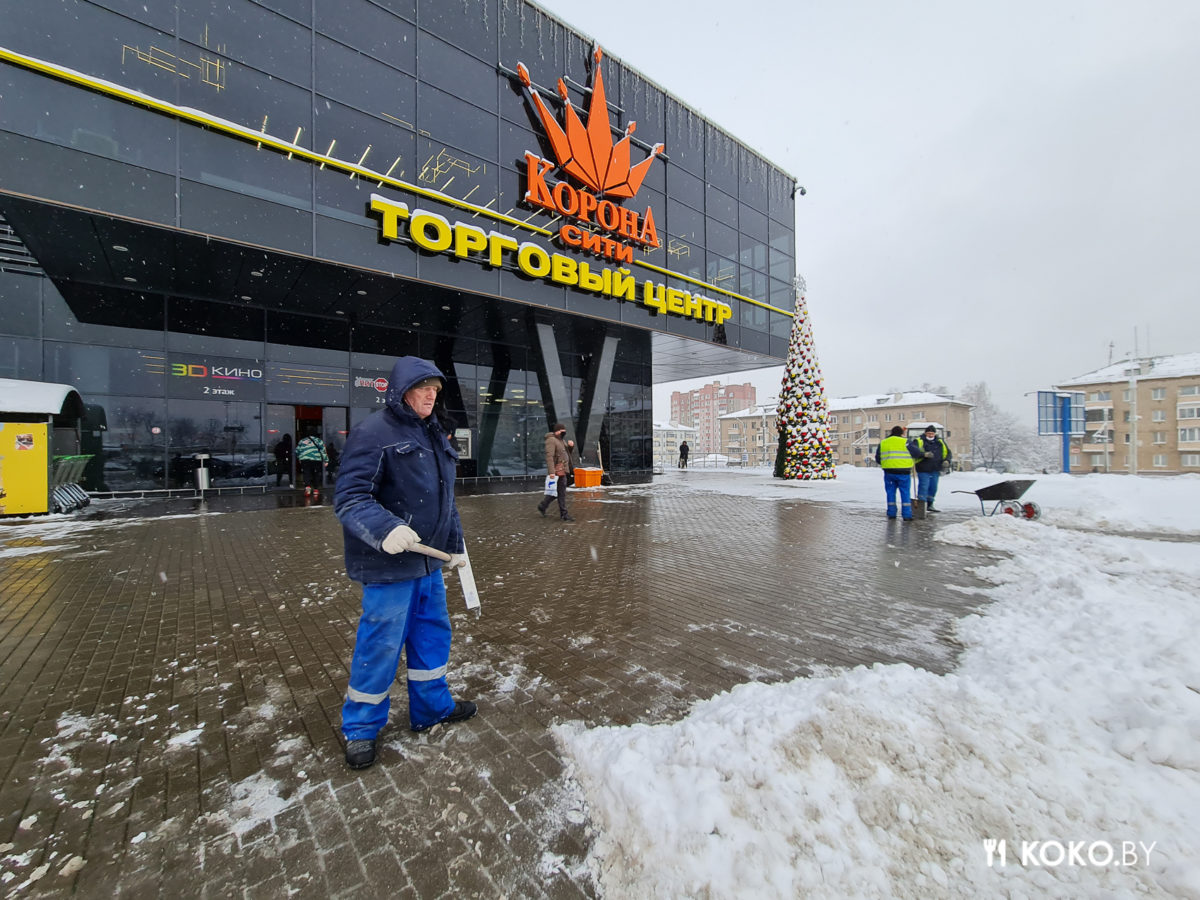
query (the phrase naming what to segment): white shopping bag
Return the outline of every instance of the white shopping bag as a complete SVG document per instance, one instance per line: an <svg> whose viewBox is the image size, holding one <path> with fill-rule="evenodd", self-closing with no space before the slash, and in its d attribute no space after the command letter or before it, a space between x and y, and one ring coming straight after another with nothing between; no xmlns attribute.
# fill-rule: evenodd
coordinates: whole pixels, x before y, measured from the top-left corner
<svg viewBox="0 0 1200 900"><path fill-rule="evenodd" d="M557 490L558 476L550 475L546 477L544 490L544 494L552 497L557 496Z"/></svg>

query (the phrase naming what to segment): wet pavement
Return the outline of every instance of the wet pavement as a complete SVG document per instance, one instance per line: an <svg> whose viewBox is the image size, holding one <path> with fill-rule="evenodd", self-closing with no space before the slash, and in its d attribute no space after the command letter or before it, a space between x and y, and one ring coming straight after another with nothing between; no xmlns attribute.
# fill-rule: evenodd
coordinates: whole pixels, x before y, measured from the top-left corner
<svg viewBox="0 0 1200 900"><path fill-rule="evenodd" d="M409 732L401 682L375 767L357 773L345 768L338 724L361 595L342 570L340 529L329 506L290 492L199 500L103 501L72 517L0 521L0 892L20 897L224 897L577 898L599 895L587 867L588 821L549 726L578 720L590 726L676 721L695 702L748 681L779 682L833 667L902 662L944 673L955 664L951 622L983 604L968 569L986 560L976 551L934 542L932 522L888 522L882 512L794 499L767 500L695 491L674 471L648 485L572 490L573 525L537 515L537 493L465 496L458 502L483 603L482 617L467 613L456 584L449 589L454 635L449 680L455 695L479 702L477 718L420 734Z"/></svg>

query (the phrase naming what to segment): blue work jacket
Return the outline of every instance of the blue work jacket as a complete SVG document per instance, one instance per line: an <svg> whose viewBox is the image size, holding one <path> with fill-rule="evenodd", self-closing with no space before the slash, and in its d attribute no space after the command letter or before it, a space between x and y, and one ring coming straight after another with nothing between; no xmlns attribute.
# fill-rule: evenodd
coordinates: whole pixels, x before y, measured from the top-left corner
<svg viewBox="0 0 1200 900"><path fill-rule="evenodd" d="M388 387L385 408L375 412L352 429L345 444L336 485L334 510L343 527L346 571L350 578L363 583L388 583L419 578L444 566L443 561L410 551L392 555L381 550L382 541L397 525L406 524L419 534L421 543L448 553L462 552L465 545L453 491L458 455L434 414L423 420L402 400L406 391L428 377L446 378L432 363L412 356L400 358L394 365Z"/></svg>

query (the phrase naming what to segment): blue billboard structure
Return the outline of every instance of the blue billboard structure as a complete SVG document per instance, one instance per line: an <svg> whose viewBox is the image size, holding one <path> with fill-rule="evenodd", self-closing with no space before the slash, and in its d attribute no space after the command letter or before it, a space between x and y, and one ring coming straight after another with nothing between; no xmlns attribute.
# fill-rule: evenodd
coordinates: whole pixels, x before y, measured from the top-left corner
<svg viewBox="0 0 1200 900"><path fill-rule="evenodd" d="M1038 435L1062 434L1062 470L1065 474L1070 471L1069 438L1073 435L1083 435L1085 431L1084 393L1063 391L1038 391Z"/></svg>

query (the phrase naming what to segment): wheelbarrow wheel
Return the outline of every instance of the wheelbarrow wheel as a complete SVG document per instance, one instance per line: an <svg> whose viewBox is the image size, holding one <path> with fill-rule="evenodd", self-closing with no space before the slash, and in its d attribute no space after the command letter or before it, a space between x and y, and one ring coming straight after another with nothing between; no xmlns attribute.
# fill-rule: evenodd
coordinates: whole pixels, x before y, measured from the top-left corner
<svg viewBox="0 0 1200 900"><path fill-rule="evenodd" d="M1024 517L1024 512L1020 503L1014 500L1007 500L1002 502L1000 510L1002 514L1017 517Z"/></svg>
<svg viewBox="0 0 1200 900"><path fill-rule="evenodd" d="M1036 521L1040 516L1040 507L1035 502L1027 501L1021 504L1022 515L1027 519Z"/></svg>

